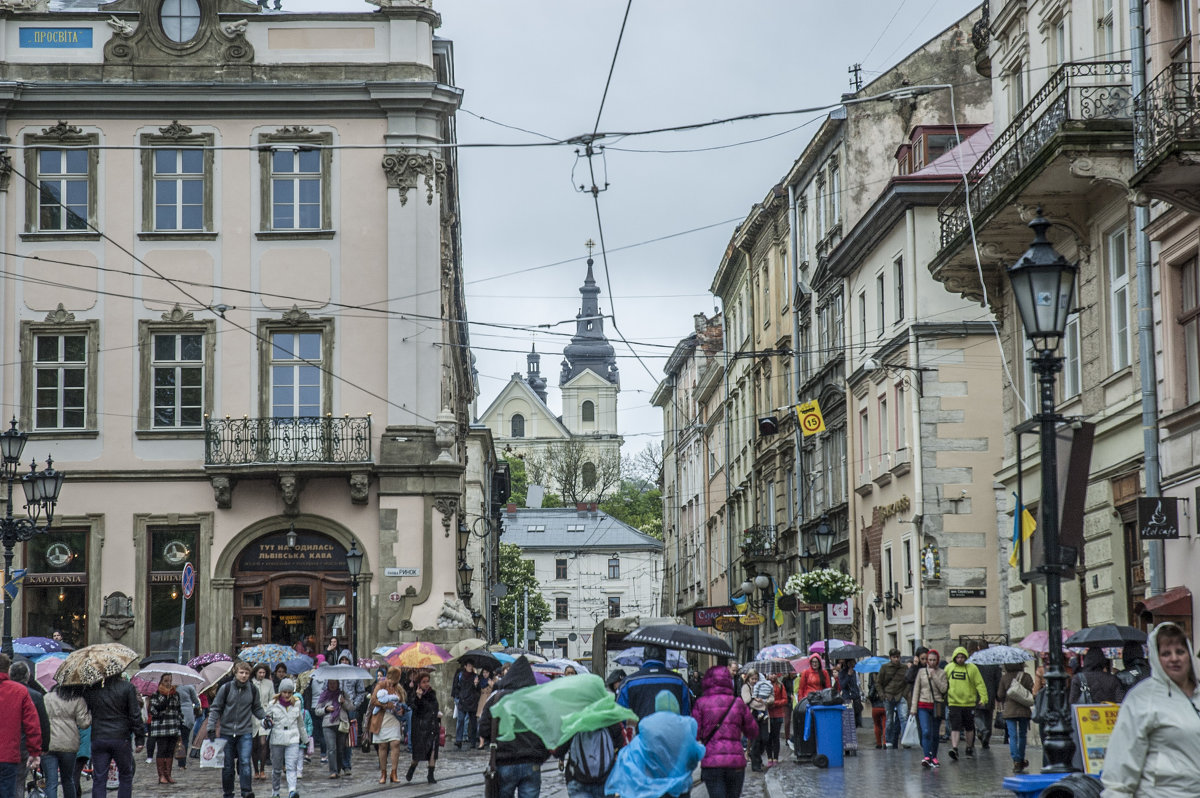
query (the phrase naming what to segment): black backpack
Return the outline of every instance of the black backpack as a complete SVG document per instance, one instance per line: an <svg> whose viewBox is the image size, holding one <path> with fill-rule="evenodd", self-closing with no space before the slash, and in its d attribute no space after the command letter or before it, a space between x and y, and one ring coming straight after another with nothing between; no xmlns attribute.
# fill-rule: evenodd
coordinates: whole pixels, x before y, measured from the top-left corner
<svg viewBox="0 0 1200 798"><path fill-rule="evenodd" d="M572 739L568 753L570 777L586 784L597 784L605 782L616 760L616 751L611 734L608 729L577 733Z"/></svg>

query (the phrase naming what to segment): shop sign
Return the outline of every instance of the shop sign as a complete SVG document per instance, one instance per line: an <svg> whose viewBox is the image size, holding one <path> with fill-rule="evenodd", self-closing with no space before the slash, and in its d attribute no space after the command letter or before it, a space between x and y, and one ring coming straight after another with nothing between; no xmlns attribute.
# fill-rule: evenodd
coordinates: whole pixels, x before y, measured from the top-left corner
<svg viewBox="0 0 1200 798"><path fill-rule="evenodd" d="M19 32L19 48L91 48L93 44L93 30L89 28L43 27L20 27Z"/></svg>
<svg viewBox="0 0 1200 798"><path fill-rule="evenodd" d="M724 606L704 607L697 608L692 612L694 613L693 624L696 628L712 627L716 618L720 616L734 613L733 607L729 605Z"/></svg>
<svg viewBox="0 0 1200 798"><path fill-rule="evenodd" d="M1082 760L1085 772L1097 776L1103 768L1110 738L1118 716L1119 705L1105 703L1075 705L1071 707L1078 750L1082 753Z"/></svg>
<svg viewBox="0 0 1200 798"><path fill-rule="evenodd" d="M23 581L25 587L38 586L82 586L87 584L87 574L27 574Z"/></svg>
<svg viewBox="0 0 1200 798"><path fill-rule="evenodd" d="M1180 537L1179 529L1177 497L1142 497L1137 500L1137 518L1140 537L1144 539L1176 539Z"/></svg>
<svg viewBox="0 0 1200 798"><path fill-rule="evenodd" d="M294 570L336 572L347 571L344 547L327 536L315 532L296 530L296 546L289 547L286 533L282 531L270 534L255 540L243 549L238 559L238 570L243 572L284 571Z"/></svg>

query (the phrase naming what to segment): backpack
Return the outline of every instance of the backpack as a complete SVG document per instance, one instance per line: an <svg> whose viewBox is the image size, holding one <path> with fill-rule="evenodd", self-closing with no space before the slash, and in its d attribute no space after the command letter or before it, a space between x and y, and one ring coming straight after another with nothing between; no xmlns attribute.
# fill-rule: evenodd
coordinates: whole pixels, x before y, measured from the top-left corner
<svg viewBox="0 0 1200 798"><path fill-rule="evenodd" d="M606 728L597 730L578 733L573 737L569 748L568 755L572 778L586 784L600 784L605 782L616 760L616 752L610 732Z"/></svg>

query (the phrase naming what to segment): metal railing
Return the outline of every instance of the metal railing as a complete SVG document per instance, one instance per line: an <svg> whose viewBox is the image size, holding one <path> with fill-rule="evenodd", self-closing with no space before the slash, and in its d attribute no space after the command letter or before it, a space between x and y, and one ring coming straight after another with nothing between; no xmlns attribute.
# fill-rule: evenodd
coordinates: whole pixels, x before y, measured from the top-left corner
<svg viewBox="0 0 1200 798"><path fill-rule="evenodd" d="M1200 139L1200 76L1189 63L1172 63L1150 82L1135 100L1135 168L1139 170L1156 158L1173 143L1182 138Z"/></svg>
<svg viewBox="0 0 1200 798"><path fill-rule="evenodd" d="M349 463L370 462L372 458L371 417L340 417L314 417L228 418L206 420L205 465L240 465L282 463Z"/></svg>
<svg viewBox="0 0 1200 798"><path fill-rule="evenodd" d="M775 557L778 553L778 527L774 525L762 525L748 528L744 531L740 547L744 557Z"/></svg>
<svg viewBox="0 0 1200 798"><path fill-rule="evenodd" d="M1050 140L1068 121L1127 120L1132 118L1133 106L1130 87L1130 61L1098 61L1063 64L1023 108L967 172L967 181L970 185L970 216L967 207L967 191L961 182L938 207L942 249L950 246L966 231L971 215L977 217L1004 191Z"/></svg>

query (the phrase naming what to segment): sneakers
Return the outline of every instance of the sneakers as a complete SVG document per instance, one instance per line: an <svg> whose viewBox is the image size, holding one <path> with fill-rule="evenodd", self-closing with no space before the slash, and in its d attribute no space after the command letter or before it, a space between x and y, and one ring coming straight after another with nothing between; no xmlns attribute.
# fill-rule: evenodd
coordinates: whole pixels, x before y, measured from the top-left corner
<svg viewBox="0 0 1200 798"><path fill-rule="evenodd" d="M935 769L940 768L940 761L936 758L932 758L930 768Z"/></svg>
<svg viewBox="0 0 1200 798"><path fill-rule="evenodd" d="M974 747L968 746L965 750L966 756L969 758L974 758L975 754Z"/></svg>
<svg viewBox="0 0 1200 798"><path fill-rule="evenodd" d="M145 760L145 764L149 765L154 763L154 759L149 757Z"/></svg>
<svg viewBox="0 0 1200 798"><path fill-rule="evenodd" d="M929 757L924 757L921 761L921 766L925 768L932 768L932 759Z"/></svg>
<svg viewBox="0 0 1200 798"><path fill-rule="evenodd" d="M950 758L955 761L959 760L959 755L956 748L950 748L949 751Z"/></svg>

